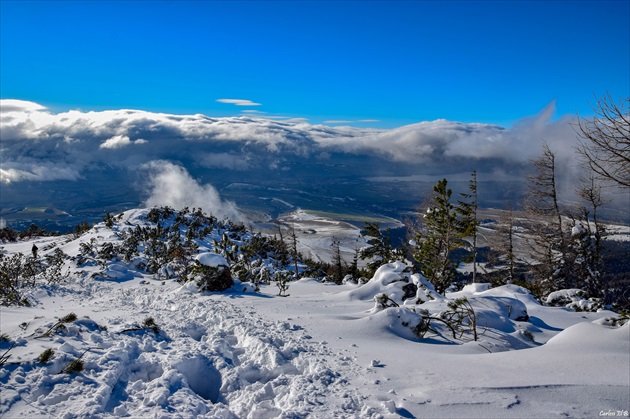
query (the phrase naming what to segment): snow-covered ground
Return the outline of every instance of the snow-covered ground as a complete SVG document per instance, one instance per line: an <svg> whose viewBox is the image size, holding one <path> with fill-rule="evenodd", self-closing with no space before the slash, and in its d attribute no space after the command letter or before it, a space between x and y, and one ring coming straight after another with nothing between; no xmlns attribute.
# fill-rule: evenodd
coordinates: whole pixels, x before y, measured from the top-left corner
<svg viewBox="0 0 630 419"><path fill-rule="evenodd" d="M367 245L367 239L361 236L361 230L347 222L320 216L314 213L301 210L297 210L278 218L283 224L283 228L289 230L284 233L289 235L290 229L294 229L298 242L298 249L304 256L328 263L332 262L333 241L338 241L341 256L348 263L352 261L355 253L355 249L359 249Z"/></svg>
<svg viewBox="0 0 630 419"><path fill-rule="evenodd" d="M540 305L521 287L507 286L491 289L481 283L444 297L433 294L420 276L406 274L402 263L384 265L366 285L333 285L306 278L290 283L287 297L278 297L276 285L267 285L255 294L248 285L237 281L234 287L222 293L199 293L192 283L183 285L173 280L158 280L121 263L108 266L110 280L91 276L99 267L72 268L71 276L61 284L43 285L32 292L33 307L1 307L1 333L10 340L0 343L0 356L8 349L10 357L0 371L0 415L7 418L22 417L100 418L111 417L337 418L404 417L576 417L627 416L630 405L630 323L619 327L607 319L618 315L608 311L589 313ZM404 322L418 319L417 307L436 313L456 298L466 297L477 312L479 339L476 343L468 332L460 339L452 339L447 332L418 339ZM78 241L96 237L107 241L112 233L101 224L86 236L61 246L68 255L78 252ZM424 296L425 303L415 306L400 301L402 285L411 282L419 285L417 296ZM376 310L374 297L383 292L400 306ZM33 241L4 245L7 252L30 252ZM72 375L63 371L70 362L78 358L85 362L83 370ZM46 364L36 360L48 347L55 353ZM78 318L58 328L57 320L74 312ZM35 239L40 249L60 238ZM152 318L159 329L155 334L146 319Z"/></svg>

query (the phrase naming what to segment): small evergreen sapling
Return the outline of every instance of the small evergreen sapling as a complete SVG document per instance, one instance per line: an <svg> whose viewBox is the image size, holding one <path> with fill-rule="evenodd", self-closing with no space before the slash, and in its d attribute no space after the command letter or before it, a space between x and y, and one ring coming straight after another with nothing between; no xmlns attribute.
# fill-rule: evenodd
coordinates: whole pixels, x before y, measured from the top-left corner
<svg viewBox="0 0 630 419"><path fill-rule="evenodd" d="M457 221L457 226L463 238L470 237L473 243L469 246L471 251L471 258L473 266L473 270L472 283L477 282L477 229L478 225L477 214L478 207L477 186L477 173L473 170L469 184L469 192L460 194L464 199L464 201L459 200L456 210L460 217Z"/></svg>
<svg viewBox="0 0 630 419"><path fill-rule="evenodd" d="M82 360L81 359L77 359L72 361L68 364L66 366L62 371L65 373L70 374L77 374L84 370L84 364Z"/></svg>
<svg viewBox="0 0 630 419"><path fill-rule="evenodd" d="M54 324L43 334L35 338L49 337L55 332L66 329L65 323L71 323L77 320L77 315L72 312L62 317Z"/></svg>
<svg viewBox="0 0 630 419"><path fill-rule="evenodd" d="M46 364L52 357L55 353L55 351L51 348L46 348L38 357L38 362L42 364Z"/></svg>
<svg viewBox="0 0 630 419"><path fill-rule="evenodd" d="M369 261L366 266L368 276L372 277L378 268L382 265L389 262L393 256L393 250L392 248L389 229L387 229L383 235L378 222L366 222L361 233L362 236L369 237L368 242L368 246L360 250L359 258L360 257L362 261L368 259Z"/></svg>
<svg viewBox="0 0 630 419"><path fill-rule="evenodd" d="M155 334L159 334L160 330L159 326L152 317L148 317L143 320L142 325L138 326L137 324L133 327L122 330L119 333L133 332L138 331L147 331L152 330Z"/></svg>
<svg viewBox="0 0 630 419"><path fill-rule="evenodd" d="M444 324L451 332L453 339L461 339L465 331L468 330L473 334L473 338L476 342L478 339L476 314L472 306L466 297L462 297L448 303L448 310L439 314L438 316L432 316L427 310L423 309L419 313L422 317L419 323L410 329L420 338L423 338L429 331L437 335L441 334L432 326L432 322L438 322Z"/></svg>
<svg viewBox="0 0 630 419"><path fill-rule="evenodd" d="M83 356L92 348L88 348L76 359L67 364L62 371L63 372L69 374L77 374L84 370L84 363L82 360Z"/></svg>
<svg viewBox="0 0 630 419"><path fill-rule="evenodd" d="M12 354L8 353L12 350L16 343L14 342L13 341L11 345L4 353L0 354L0 367L5 365L5 364Z"/></svg>
<svg viewBox="0 0 630 419"><path fill-rule="evenodd" d="M399 307L399 305L386 294L385 293L381 293L374 296L375 306L373 310L375 312L383 310L387 308L394 307Z"/></svg>
<svg viewBox="0 0 630 419"><path fill-rule="evenodd" d="M279 290L278 296L284 297L288 297L290 295L286 293L289 287L290 275L287 271L277 271L275 277L276 284Z"/></svg>
<svg viewBox="0 0 630 419"><path fill-rule="evenodd" d="M448 303L449 310L441 314L441 317L454 327L455 329L459 331L459 337L461 337L467 328L473 335L474 341L478 341L477 326L477 319L476 314L472 306L466 297L462 297Z"/></svg>

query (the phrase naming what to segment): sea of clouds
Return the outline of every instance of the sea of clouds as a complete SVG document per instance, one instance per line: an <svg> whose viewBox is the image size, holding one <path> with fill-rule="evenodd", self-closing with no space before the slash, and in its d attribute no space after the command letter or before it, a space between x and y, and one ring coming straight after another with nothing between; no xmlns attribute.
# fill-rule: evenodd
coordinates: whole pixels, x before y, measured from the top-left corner
<svg viewBox="0 0 630 419"><path fill-rule="evenodd" d="M251 116L214 118L203 115L178 115L132 110L85 111L76 110L54 113L40 104L19 100L1 100L0 105L0 125L1 147L0 182L6 185L26 182L81 181L93 170L145 171L149 175L147 204L200 205L195 196L202 195L226 208L227 213L237 214L233 204L223 202L211 185L200 185L191 174L209 170L236 173L272 173L289 176L306 161L324 171L343 169L344 173L368 178L377 174L396 176L450 175L459 176L474 169L480 173L480 180L524 179L530 167L529 162L540 154L545 141L555 153L559 185L568 193L572 190L583 171L575 152L578 139L573 127L574 117L568 116L554 119L555 104L551 103L536 115L524 118L508 128L497 125L440 120L421 122L392 129L372 129L343 126L333 127L303 122L286 122ZM164 190L172 191L169 196L164 196Z"/></svg>

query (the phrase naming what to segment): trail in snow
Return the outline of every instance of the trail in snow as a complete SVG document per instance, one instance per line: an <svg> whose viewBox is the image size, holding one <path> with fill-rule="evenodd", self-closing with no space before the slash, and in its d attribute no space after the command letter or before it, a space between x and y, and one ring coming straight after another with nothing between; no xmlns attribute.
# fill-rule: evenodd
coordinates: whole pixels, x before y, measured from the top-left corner
<svg viewBox="0 0 630 419"><path fill-rule="evenodd" d="M253 308L256 299L265 297L233 294L231 299L217 301L209 297L189 293L186 289L153 281L148 285L101 283L96 293L100 298L92 299L95 289L73 293L61 305L66 310L74 310L81 318L62 334L43 339L21 339L14 351L20 353L21 363L3 368L0 378L3 388L2 413L12 416L35 417L44 414L60 417L109 417L113 416L168 417L175 413L184 417L304 417L308 416L337 417L360 415L370 416L377 411L367 406L358 388L348 385L348 377L356 374L357 367L349 357L342 365L330 362L335 356L326 344L309 336L301 326L288 322L267 319ZM74 376L60 373L65 364L87 348L84 373ZM158 335L148 331L120 332L150 314L162 330ZM55 349L55 361L44 367L28 361L36 358L45 346ZM43 306L31 314L60 312L60 297L42 299ZM37 321L22 334L29 336ZM50 319L40 325L40 330L52 323ZM107 325L107 330L101 330L98 325ZM13 327L8 333L18 333Z"/></svg>

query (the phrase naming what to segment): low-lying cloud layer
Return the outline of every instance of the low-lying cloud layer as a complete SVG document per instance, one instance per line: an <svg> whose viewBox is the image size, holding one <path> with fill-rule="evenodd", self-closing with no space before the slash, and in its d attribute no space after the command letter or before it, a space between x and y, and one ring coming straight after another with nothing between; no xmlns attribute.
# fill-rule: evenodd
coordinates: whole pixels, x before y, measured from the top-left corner
<svg viewBox="0 0 630 419"><path fill-rule="evenodd" d="M573 147L578 142L569 117L552 120L555 109L553 102L537 115L522 120L509 129L495 125L439 120L419 123L388 130L341 126L335 127L257 118L255 114L239 117L213 118L202 115L175 115L134 110L118 110L95 112L72 111L55 113L36 103L17 100L1 100L0 105L1 165L0 182L5 183L62 180L75 181L83 178L89 171L113 169L134 171L141 167L148 167L156 173L179 173L178 179L187 181L188 172L210 170L242 172L255 170L290 175L292 170L304 170L304 163L321 167L320 171L343 170L348 174L364 177L383 175L417 176L427 174L445 176L474 169L487 174L521 176L527 168L529 160L540 154L542 141L546 141L557 154L562 176L566 179L576 178L579 170ZM224 99L227 104L254 106L254 102L242 99ZM157 171L154 161L161 161L161 171ZM177 203L184 198L171 196ZM172 162L179 166L167 166L165 162Z"/></svg>

